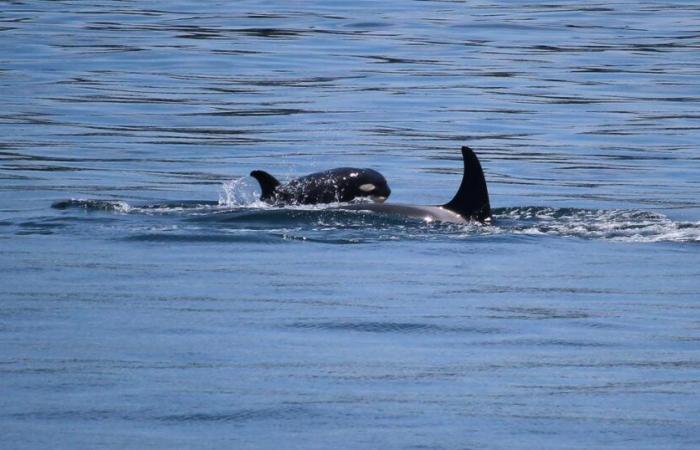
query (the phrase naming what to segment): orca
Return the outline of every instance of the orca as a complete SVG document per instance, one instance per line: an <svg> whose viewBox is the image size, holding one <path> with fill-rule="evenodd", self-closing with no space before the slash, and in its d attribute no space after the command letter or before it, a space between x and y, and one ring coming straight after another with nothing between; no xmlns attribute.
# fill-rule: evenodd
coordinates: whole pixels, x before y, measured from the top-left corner
<svg viewBox="0 0 700 450"><path fill-rule="evenodd" d="M303 205L340 202L349 202L357 198L367 198L376 202L384 202L389 196L391 191L384 176L375 170L345 167L341 167L311 174L291 180L286 184L282 184L273 176L265 171L259 170L252 171L249 175L258 181L262 190L260 199L264 202L278 206L289 205Z"/></svg>
<svg viewBox="0 0 700 450"><path fill-rule="evenodd" d="M378 203L354 204L340 206L334 209L361 211L367 211L385 214L397 215L410 218L421 219L429 222L438 221L452 223L467 223L473 221L484 223L490 222L492 217L487 187L484 174L479 160L471 148L464 145L461 149L463 159L464 169L461 184L453 199L444 205L434 206L412 205L408 204Z"/></svg>
<svg viewBox="0 0 700 450"><path fill-rule="evenodd" d="M385 179L380 173L370 169L338 168L312 174L295 179L285 185L280 184L273 176L263 171L254 171L250 174L260 183L262 190L261 200L275 205L347 202L359 197L367 197L379 203L355 203L333 206L328 209L335 210L364 211L424 220L429 222L438 221L458 224L473 222L489 223L492 219L489 197L485 178L480 162L471 148L464 145L461 149L463 160L463 175L458 191L450 201L442 205L419 205L382 202L390 195L391 191ZM115 200L66 200L53 203L52 208L63 209L73 207L82 207L88 209L109 209L122 208L125 203ZM203 206L217 206L219 202L205 201L182 201L172 203L144 205L140 209L152 209L172 207L184 208Z"/></svg>

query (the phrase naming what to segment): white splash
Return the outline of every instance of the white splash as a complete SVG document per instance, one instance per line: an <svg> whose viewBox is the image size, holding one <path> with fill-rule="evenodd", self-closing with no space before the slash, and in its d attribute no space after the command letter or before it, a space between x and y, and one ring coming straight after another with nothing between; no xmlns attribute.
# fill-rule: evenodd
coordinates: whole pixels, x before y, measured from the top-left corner
<svg viewBox="0 0 700 450"><path fill-rule="evenodd" d="M538 208L514 208L498 216L495 223L500 232L509 232L514 234L577 237L587 239L601 239L622 242L650 243L655 242L700 242L700 222L676 222L659 213L634 210L589 210ZM506 225L499 224L499 219L514 220L514 223Z"/></svg>
<svg viewBox="0 0 700 450"><path fill-rule="evenodd" d="M253 178L247 177L237 179L228 181L223 183L219 195L219 205L227 207L238 207L243 206L252 207L265 205L260 200L261 193L258 183Z"/></svg>

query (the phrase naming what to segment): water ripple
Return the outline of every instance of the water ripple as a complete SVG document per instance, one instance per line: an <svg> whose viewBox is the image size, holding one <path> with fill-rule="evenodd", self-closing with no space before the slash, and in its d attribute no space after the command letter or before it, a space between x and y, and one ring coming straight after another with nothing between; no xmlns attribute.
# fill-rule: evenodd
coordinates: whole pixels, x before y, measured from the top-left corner
<svg viewBox="0 0 700 450"><path fill-rule="evenodd" d="M700 222L684 222L674 221L661 214L640 210L595 210L568 208L529 207L513 208L497 208L493 210L494 218L492 225L471 224L463 225L429 223L419 220L360 211L344 211L322 205L280 208L263 205L254 207L244 206L231 206L212 201L189 201L136 205L118 200L66 200L53 203L53 208L65 210L79 209L155 217L159 223L156 228L176 226L178 234L152 234L131 236L133 240L214 241L266 241L272 236L295 240L307 240L315 242L358 243L376 240L459 239L473 237L532 236L568 237L638 243L669 242L700 242ZM233 235L229 233L252 231L260 233L258 237ZM214 230L217 234L208 234L202 230Z"/></svg>

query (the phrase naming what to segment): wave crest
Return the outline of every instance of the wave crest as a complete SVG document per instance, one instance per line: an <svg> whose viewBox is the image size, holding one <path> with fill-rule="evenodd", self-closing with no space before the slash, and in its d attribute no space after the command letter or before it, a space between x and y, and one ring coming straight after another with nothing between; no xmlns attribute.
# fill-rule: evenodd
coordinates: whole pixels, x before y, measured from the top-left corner
<svg viewBox="0 0 700 450"><path fill-rule="evenodd" d="M616 209L612 210L535 207L524 207L520 208L505 208L494 211L495 227L502 231L517 234L574 237L589 239L603 239L624 242L658 242L662 241L681 242L700 242L700 222L684 222L674 221L662 214L649 211Z"/></svg>
<svg viewBox="0 0 700 450"><path fill-rule="evenodd" d="M622 242L700 242L700 222L687 222L675 221L662 214L650 211L617 209L609 210L540 207L494 208L494 221L488 225L474 223L463 225L425 222L420 220L363 211L349 211L337 209L337 205L309 205L280 208L257 202L240 205L228 198L223 201L182 201L136 205L119 200L88 200L72 199L54 203L53 207L59 209L77 208L91 211L127 214L133 217L137 215L160 216L162 221L178 221L180 232L189 228L195 234L205 226L209 232L227 233L253 229L258 233L277 233L281 230L288 230L301 240L344 241L350 236L350 242L365 242L377 240L401 240L453 238L461 239L476 236L545 236L608 240Z"/></svg>

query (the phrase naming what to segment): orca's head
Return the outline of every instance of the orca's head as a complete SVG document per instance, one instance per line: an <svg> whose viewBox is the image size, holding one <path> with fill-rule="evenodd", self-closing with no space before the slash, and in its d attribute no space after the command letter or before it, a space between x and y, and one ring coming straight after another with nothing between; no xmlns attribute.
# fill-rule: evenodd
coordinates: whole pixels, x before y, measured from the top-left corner
<svg viewBox="0 0 700 450"><path fill-rule="evenodd" d="M361 169L351 173L350 177L354 178L353 185L357 187L357 197L369 197L372 201L382 203L390 196L391 191L386 180L382 174L372 169Z"/></svg>

